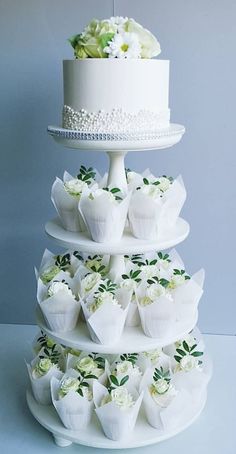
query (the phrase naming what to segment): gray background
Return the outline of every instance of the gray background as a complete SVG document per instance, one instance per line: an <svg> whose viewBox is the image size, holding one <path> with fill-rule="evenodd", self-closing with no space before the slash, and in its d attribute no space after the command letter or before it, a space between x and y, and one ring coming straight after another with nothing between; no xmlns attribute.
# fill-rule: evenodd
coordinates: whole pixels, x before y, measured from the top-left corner
<svg viewBox="0 0 236 454"><path fill-rule="evenodd" d="M162 46L161 58L171 60L170 101L172 121L185 124L187 131L181 143L172 149L158 152L130 153L126 159L127 166L141 172L148 164L155 174L183 175L189 196L182 215L191 222L191 235L178 248L190 273L204 266L207 274L204 296L201 301L199 326L204 332L236 334L234 291L235 292L235 164L235 136L234 121L236 100L235 95L235 33L236 4L235 0L177 0L115 0L115 14L133 17L157 36ZM57 253L58 247L49 241L44 234L44 223L55 214L50 201L50 188L56 175L61 176L65 169L72 173L76 173L81 163L95 165L102 173L107 167L107 157L101 154L76 152L59 147L46 133L47 124L60 124L60 114L62 106L62 84L61 63L63 58L72 58L72 50L66 41L69 36L80 31L93 17L102 18L110 17L113 13L113 0L20 0L0 0L0 29L1 99L0 106L1 176L0 180L1 216L1 314L0 321L4 323L34 323L35 291L33 264L39 264L45 246Z"/></svg>

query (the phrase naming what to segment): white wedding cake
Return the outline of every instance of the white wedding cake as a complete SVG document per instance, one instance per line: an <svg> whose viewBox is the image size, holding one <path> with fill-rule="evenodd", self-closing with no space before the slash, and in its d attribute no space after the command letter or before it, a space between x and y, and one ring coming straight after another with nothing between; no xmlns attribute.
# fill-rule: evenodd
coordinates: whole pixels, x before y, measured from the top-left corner
<svg viewBox="0 0 236 454"><path fill-rule="evenodd" d="M63 128L94 133L120 133L153 132L168 127L170 118L169 103L169 61L150 58L160 54L160 46L155 37L132 19L124 18L112 18L102 21L92 21L85 29L83 33L74 37L70 41L75 50L75 60L65 60L63 64L64 90Z"/></svg>

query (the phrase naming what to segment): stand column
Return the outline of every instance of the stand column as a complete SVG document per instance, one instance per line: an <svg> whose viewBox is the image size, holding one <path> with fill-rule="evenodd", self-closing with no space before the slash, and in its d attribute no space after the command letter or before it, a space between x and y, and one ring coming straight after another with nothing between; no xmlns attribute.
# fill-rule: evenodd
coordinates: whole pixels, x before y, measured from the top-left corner
<svg viewBox="0 0 236 454"><path fill-rule="evenodd" d="M124 158L126 154L126 152L122 151L116 151L114 152L107 152L107 154L109 158L109 164L108 181L108 185L112 185L114 187L119 187L122 191L127 192L127 184L125 170L124 162Z"/></svg>

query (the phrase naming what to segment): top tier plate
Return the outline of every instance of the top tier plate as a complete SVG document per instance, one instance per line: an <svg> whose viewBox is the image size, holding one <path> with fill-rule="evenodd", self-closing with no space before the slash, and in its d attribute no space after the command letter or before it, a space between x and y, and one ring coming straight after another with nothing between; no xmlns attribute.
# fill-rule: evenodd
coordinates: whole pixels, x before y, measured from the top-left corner
<svg viewBox="0 0 236 454"><path fill-rule="evenodd" d="M185 131L184 126L176 124L170 124L169 127L152 133L139 132L131 133L103 133L102 131L98 133L89 133L78 131L70 130L54 126L48 126L47 132L58 142L66 147L77 149L95 151L115 151L141 151L159 149L171 147L180 141Z"/></svg>

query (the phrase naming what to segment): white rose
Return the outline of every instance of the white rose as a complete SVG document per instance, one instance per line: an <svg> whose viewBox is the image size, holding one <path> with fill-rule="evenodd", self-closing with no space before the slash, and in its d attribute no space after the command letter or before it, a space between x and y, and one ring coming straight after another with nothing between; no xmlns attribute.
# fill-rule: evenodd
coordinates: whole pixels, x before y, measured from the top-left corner
<svg viewBox="0 0 236 454"><path fill-rule="evenodd" d="M167 260L159 259L158 262L158 264L162 269L167 270L169 269L167 268L171 268L170 267L171 262Z"/></svg>
<svg viewBox="0 0 236 454"><path fill-rule="evenodd" d="M52 367L56 367L49 358L41 358L38 362L34 367L32 371L32 374L33 378L39 378L47 374Z"/></svg>
<svg viewBox="0 0 236 454"><path fill-rule="evenodd" d="M148 296L144 296L146 297L143 297L140 299L139 304L142 306L146 306L152 304L153 302Z"/></svg>
<svg viewBox="0 0 236 454"><path fill-rule="evenodd" d="M170 384L168 385L168 389L163 393L159 393L156 387L156 383L150 386L149 391L152 397L156 404L163 408L167 407L171 402L176 395L177 395L177 391L172 384ZM165 385L160 389L164 391Z"/></svg>
<svg viewBox="0 0 236 454"><path fill-rule="evenodd" d="M161 183L157 186L164 192L167 191L170 187L171 183L169 179L169 178L164 177L160 177L159 179L158 177L158 181Z"/></svg>
<svg viewBox="0 0 236 454"><path fill-rule="evenodd" d="M101 259L98 258L96 259L87 260L85 263L85 266L89 269L93 271L92 268L96 269L97 271L100 268L101 264Z"/></svg>
<svg viewBox="0 0 236 454"><path fill-rule="evenodd" d="M143 352L143 355L150 360L152 364L155 364L159 359L161 355L162 351L159 349L154 349L152 350Z"/></svg>
<svg viewBox="0 0 236 454"><path fill-rule="evenodd" d="M100 282L101 278L101 277L100 273L94 272L95 273L91 273L86 276L85 277L81 282L81 286L82 294L85 294L89 292Z"/></svg>
<svg viewBox="0 0 236 454"><path fill-rule="evenodd" d="M185 276L183 275L173 275L171 279L169 284L169 288L174 289L184 284L185 282Z"/></svg>
<svg viewBox="0 0 236 454"><path fill-rule="evenodd" d="M141 276L139 276L139 277L147 279L151 279L154 275L155 276L159 277L159 270L157 266L158 265L142 265L140 268L141 272Z"/></svg>
<svg viewBox="0 0 236 454"><path fill-rule="evenodd" d="M134 292L137 286L137 282L135 280L131 279L125 279L120 283L120 287L123 288L127 289L128 291L132 291Z"/></svg>
<svg viewBox="0 0 236 454"><path fill-rule="evenodd" d="M87 374L91 374L96 376L97 378L101 376L103 374L104 370L103 368L98 368L97 364L91 357L87 356L83 358L75 364L75 369L79 371L79 372L83 372Z"/></svg>
<svg viewBox="0 0 236 454"><path fill-rule="evenodd" d="M149 184L147 185L143 185L140 189L139 191L144 194L148 195L148 196L153 198L155 199L160 198L160 197L162 194L161 189L160 191L159 185Z"/></svg>
<svg viewBox="0 0 236 454"><path fill-rule="evenodd" d="M52 265L44 270L40 276L41 279L44 284L48 284L60 271L60 268L58 266L54 265Z"/></svg>
<svg viewBox="0 0 236 454"><path fill-rule="evenodd" d="M191 355L187 354L188 355L183 356L180 361L179 365L181 370L187 372L198 367L198 362L199 362L197 358Z"/></svg>
<svg viewBox="0 0 236 454"><path fill-rule="evenodd" d="M57 282L55 281L49 286L48 291L48 295L49 297L53 296L59 292L62 291L66 293L71 296L73 296L71 289L70 289L66 283L62 282Z"/></svg>
<svg viewBox="0 0 236 454"><path fill-rule="evenodd" d="M117 363L116 368L116 375L127 374L131 373L133 368L132 365L133 364L129 361L123 361L119 363Z"/></svg>
<svg viewBox="0 0 236 454"><path fill-rule="evenodd" d="M122 410L126 410L130 408L134 405L133 397L132 396L125 387L118 387L114 389L113 389L110 394L106 395L101 401L101 405L103 405L112 401L113 402Z"/></svg>
<svg viewBox="0 0 236 454"><path fill-rule="evenodd" d="M71 196L75 197L80 198L81 195L85 187L87 187L87 183L83 181L76 178L65 182L64 183L64 187L67 193L68 192Z"/></svg>
<svg viewBox="0 0 236 454"><path fill-rule="evenodd" d="M162 285L158 284L151 284L147 289L147 297L148 297L153 301L157 300L160 297L164 295L165 295L166 292L164 287Z"/></svg>
<svg viewBox="0 0 236 454"><path fill-rule="evenodd" d="M63 379L60 385L59 392L59 397L61 398L68 394L69 391L74 391L76 392L78 390L80 382L79 381L79 380L73 377L68 377L64 379Z"/></svg>
<svg viewBox="0 0 236 454"><path fill-rule="evenodd" d="M161 51L160 44L152 33L144 28L138 23L133 19L129 19L126 23L125 25L128 32L130 32L134 33L138 36L141 47L141 58L151 58L156 56L159 55Z"/></svg>
<svg viewBox="0 0 236 454"><path fill-rule="evenodd" d="M90 312L94 312L101 306L105 303L109 303L114 305L118 305L118 302L112 293L105 291L103 292L101 292L96 298L94 302L89 306L89 310Z"/></svg>
<svg viewBox="0 0 236 454"><path fill-rule="evenodd" d="M109 191L107 191L103 189L96 189L96 190L90 193L89 198L92 200L94 200L99 197L103 195L105 195L107 199L107 201L114 203L112 204L117 204L117 202L114 195Z"/></svg>

